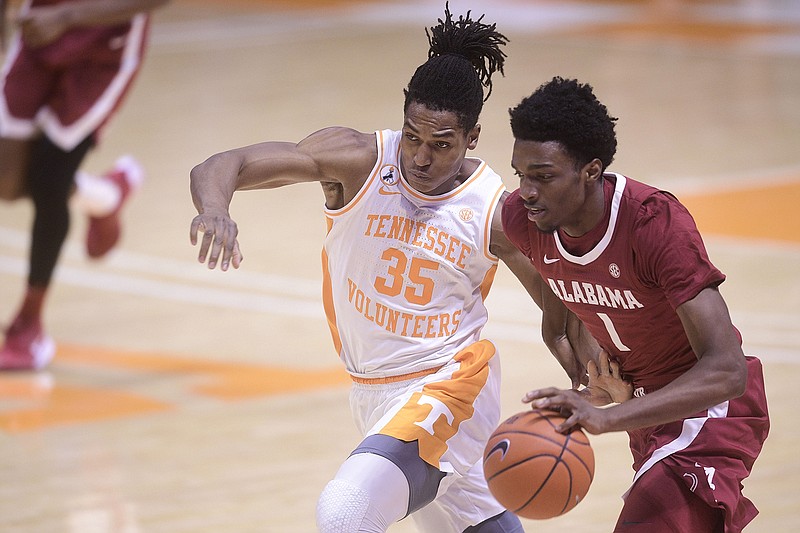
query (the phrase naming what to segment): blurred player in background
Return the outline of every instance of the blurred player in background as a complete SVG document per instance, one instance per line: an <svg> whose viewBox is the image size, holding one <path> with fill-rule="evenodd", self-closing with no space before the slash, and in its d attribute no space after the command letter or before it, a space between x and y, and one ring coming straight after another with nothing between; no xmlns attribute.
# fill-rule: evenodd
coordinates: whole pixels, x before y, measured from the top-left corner
<svg viewBox="0 0 800 533"><path fill-rule="evenodd" d="M142 168L129 156L121 157L111 171L100 177L77 172L87 153L97 144L102 130L121 103L141 65L146 43L150 11L166 4L168 0L34 0L25 3L14 21L17 31L6 52L0 95L0 198L11 201L27 196L33 201L34 209L27 287L19 309L6 331L0 354L0 370L40 369L50 361L55 351L54 341L44 332L42 313L47 291L69 228L70 217L68 200L74 192L77 205L90 216L85 248L91 258L102 258L117 242L120 235L119 212L131 192L143 179Z"/></svg>
<svg viewBox="0 0 800 533"><path fill-rule="evenodd" d="M531 260L554 293L579 317L633 386L632 398L604 409L592 406L576 391L551 388L531 391L525 398L537 407L564 409L571 414L560 430L579 425L593 434L627 430L636 473L614 532L738 532L756 516L757 509L742 493L742 482L749 474L767 436L769 421L761 361L743 354L739 332L734 327L718 287L726 278L710 261L692 217L673 195L607 170L616 153L615 121L587 84L555 77L511 110L511 125L515 140L512 163L521 183L504 204L502 218L507 237Z"/></svg>
<svg viewBox="0 0 800 533"><path fill-rule="evenodd" d="M519 519L506 511L490 495L482 471L482 450L499 421L500 367L495 345L479 336L488 316L483 303L501 258L540 307L553 303L559 308L546 323L547 339L575 384L584 372L576 354L590 353L596 347L574 327L561 303L546 289L528 260L502 234L499 207L507 194L500 177L480 159L466 157L466 152L476 147L481 129L477 122L485 99L484 85L491 94L491 75L503 69L506 38L490 25L466 15L455 19L446 7L445 18L429 31L429 60L416 70L405 91L403 130L365 133L342 127L325 128L297 143L267 142L216 154L191 170L191 193L199 215L191 221L191 243L201 240L199 256L211 268L238 268L242 259L237 238L238 229L228 210L236 190L267 189L303 182L321 182L328 230L323 249L323 303L336 349L352 379L351 408L359 430L365 436L321 494L317 507L317 525L323 533L380 532L409 514L424 532L466 532L522 532Z"/></svg>

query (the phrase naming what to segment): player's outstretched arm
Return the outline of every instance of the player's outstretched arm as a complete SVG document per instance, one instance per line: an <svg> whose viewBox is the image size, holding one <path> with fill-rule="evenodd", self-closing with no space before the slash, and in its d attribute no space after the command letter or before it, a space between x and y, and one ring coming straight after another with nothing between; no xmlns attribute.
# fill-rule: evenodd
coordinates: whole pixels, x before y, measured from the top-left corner
<svg viewBox="0 0 800 533"><path fill-rule="evenodd" d="M366 179L377 158L377 149L374 135L361 133L347 128L327 128L310 135L299 143L279 142L266 142L226 151L213 155L190 171L190 192L198 214L191 223L190 238L193 246L200 242L199 260L213 270L219 263L224 271L232 264L237 269L242 259L237 239L238 229L229 212L229 206L236 190L270 189L296 183L321 182L341 188L343 198L354 195Z"/></svg>
<svg viewBox="0 0 800 533"><path fill-rule="evenodd" d="M190 240L193 246L200 242L199 261L206 262L211 270L219 263L223 272L232 264L234 268L238 268L243 258L237 241L238 229L236 224L230 216L229 207L235 191L263 180L256 165L258 161L268 162L275 158L281 158L284 154L293 154L294 145L270 142L244 147L215 154L202 163L194 167L190 173L190 192L198 215L192 220L190 228ZM263 181L269 181L269 176L273 174L268 164L262 164L264 175Z"/></svg>

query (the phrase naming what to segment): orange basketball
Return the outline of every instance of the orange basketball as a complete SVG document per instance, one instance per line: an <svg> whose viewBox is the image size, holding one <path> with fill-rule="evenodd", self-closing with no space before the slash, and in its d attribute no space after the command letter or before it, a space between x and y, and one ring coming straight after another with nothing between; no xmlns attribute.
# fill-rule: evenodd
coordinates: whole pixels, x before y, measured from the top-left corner
<svg viewBox="0 0 800 533"><path fill-rule="evenodd" d="M561 414L553 411L534 409L516 414L501 423L489 439L484 452L484 474L491 492L501 505L521 517L532 519L545 519L562 515L576 506L587 494L594 476L594 454L587 436L581 428L566 434L556 432L555 427L566 419Z"/></svg>

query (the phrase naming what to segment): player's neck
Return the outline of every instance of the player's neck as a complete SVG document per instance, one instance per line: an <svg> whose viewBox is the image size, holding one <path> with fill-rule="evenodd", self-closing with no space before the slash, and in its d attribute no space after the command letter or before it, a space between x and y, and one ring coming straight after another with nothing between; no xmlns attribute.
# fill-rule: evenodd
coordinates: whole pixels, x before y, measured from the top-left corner
<svg viewBox="0 0 800 533"><path fill-rule="evenodd" d="M580 218L575 223L568 226L561 226L560 233L572 238L580 238L590 233L598 227L606 218L607 210L607 206L604 183L605 179L601 179L590 185L582 210Z"/></svg>

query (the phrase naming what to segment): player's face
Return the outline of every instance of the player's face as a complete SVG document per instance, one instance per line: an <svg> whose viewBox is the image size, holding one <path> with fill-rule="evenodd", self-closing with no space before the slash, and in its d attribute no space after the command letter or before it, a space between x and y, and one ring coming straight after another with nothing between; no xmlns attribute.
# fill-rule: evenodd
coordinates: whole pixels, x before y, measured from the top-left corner
<svg viewBox="0 0 800 533"><path fill-rule="evenodd" d="M449 111L435 111L413 101L406 110L400 145L402 173L409 184L419 192L429 195L439 195L451 191L461 182L468 177L469 172L462 170L467 150L476 147L480 128L478 124L467 134L459 125L457 114Z"/></svg>
<svg viewBox="0 0 800 533"><path fill-rule="evenodd" d="M520 194L528 211L528 217L542 232L551 232L561 227L568 235L579 236L592 229L598 221L597 212L598 206L602 217L602 188L598 202L596 181L600 173L600 162L596 160L582 167L571 159L560 143L553 141L544 142L515 140L512 158L512 166L520 180Z"/></svg>

